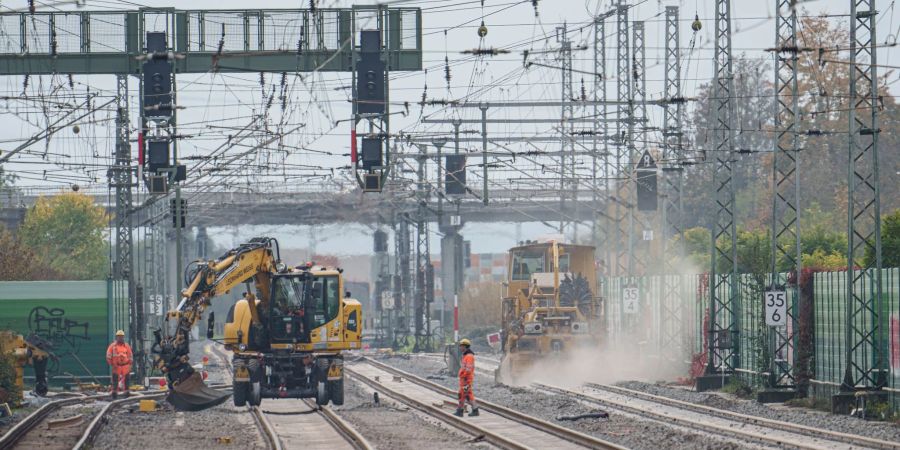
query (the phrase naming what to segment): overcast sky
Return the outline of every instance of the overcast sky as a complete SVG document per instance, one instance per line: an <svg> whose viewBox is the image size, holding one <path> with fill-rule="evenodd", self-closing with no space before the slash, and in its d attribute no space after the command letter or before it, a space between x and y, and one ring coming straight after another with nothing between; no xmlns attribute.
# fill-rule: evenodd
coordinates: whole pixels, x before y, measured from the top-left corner
<svg viewBox="0 0 900 450"><path fill-rule="evenodd" d="M591 22L593 15L610 9L610 1L582 0L539 0L536 13L531 1L486 0L483 9L479 1L447 0L385 2L398 6L423 8L423 39L425 72L392 74L391 102L420 102L426 85L428 99L509 100L558 100L561 94L559 69L540 68L522 69L522 50L557 49L556 28L566 24L575 46L592 43ZM188 74L178 76L180 119L186 133L195 132L208 137L178 144L183 156L203 156L222 143L228 131L211 132L211 124L238 128L265 107L257 73L245 74ZM350 74L309 74L303 82L291 81L292 104L286 122L307 125L293 138L292 145L313 150L293 153L283 161L322 167L322 173L347 165L349 124L333 125L350 117L349 91L340 87L349 85ZM662 97L663 11L667 5L680 5L683 84L684 96L692 96L712 75L713 0L666 1L633 1L629 18L646 22L647 97ZM21 186L33 186L104 185L103 154L112 150L112 123L100 121L82 126L79 134L60 132L47 149L50 161L68 161L68 167L53 166L53 175L44 181L34 154L18 160L32 164L7 164L7 168L22 173ZM773 57L763 49L774 45L774 1L733 0L734 56L755 59L762 64ZM41 123L41 115L17 102L10 102L0 110L0 148L6 149L31 136ZM304 227L230 227L210 231L216 241L228 246L260 233L275 235L288 247L307 246L309 233ZM346 227L328 227L317 232L319 252L352 253L368 252L371 248L370 227L357 227L358 233L346 233ZM467 226L463 233L473 240L473 252L502 252L515 242L510 224ZM423 116L446 118L450 112L437 108L420 108L414 105L407 117L396 116L391 124L394 132L448 131L450 125L423 125L418 120ZM191 9L264 7L269 8L305 8L309 2L271 0L250 5L244 0L189 1ZM809 14L827 13L834 22L849 26L850 0L810 0L799 5ZM879 0L878 42L896 38L900 21L892 2ZM135 1L88 0L85 9L133 9L139 5L184 8L187 2L143 0ZM113 76L78 77L74 80L82 93L88 86L108 95L114 92ZM614 94L614 23L612 18L607 26L608 91ZM47 92L67 81L60 77L31 77L29 95ZM492 113L492 117L559 117L559 108ZM0 96L18 96L23 90L23 76L0 77ZM509 48L510 54L474 59L459 52L479 47ZM574 69L593 72L591 49L574 52ZM499 134L547 132L551 127L504 126L490 130ZM540 224L522 226L522 239L555 232ZM584 82L588 97L593 92L590 77L577 71L573 77L577 97ZM897 48L881 48L879 64L897 64ZM342 7L374 1L322 1L319 7ZM26 1L5 1L0 10L25 7ZM489 32L482 42L476 34L483 16ZM325 183L347 179L347 171L338 169ZM550 53L531 59L550 65L558 64ZM702 32L693 33L690 27L696 13L703 24ZM444 68L445 55L451 62L451 81L448 89ZM650 109L650 123L659 126L661 111ZM137 82L132 78L132 105L136 104ZM294 180L298 189L309 189L305 180ZM461 118L475 118L476 110L461 114ZM267 87L277 82L276 75L268 75ZM897 80L890 80L892 90L896 92ZM237 185L242 181L237 177L227 182ZM84 168L71 165L71 161L80 161Z"/></svg>

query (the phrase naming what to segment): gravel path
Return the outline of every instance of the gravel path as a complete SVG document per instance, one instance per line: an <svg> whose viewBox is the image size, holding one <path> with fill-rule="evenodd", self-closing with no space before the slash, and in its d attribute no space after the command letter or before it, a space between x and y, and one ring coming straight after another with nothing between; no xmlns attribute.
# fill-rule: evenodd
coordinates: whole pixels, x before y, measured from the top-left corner
<svg viewBox="0 0 900 450"><path fill-rule="evenodd" d="M374 404L372 390L349 378L345 384L345 402L343 406L333 407L335 411L361 433L374 446L380 449L415 450L429 448L450 449L487 449L492 447L488 445L468 442L472 438L416 411L395 404L381 397L379 404Z"/></svg>
<svg viewBox="0 0 900 450"><path fill-rule="evenodd" d="M587 434L594 435L633 449L657 450L661 448L722 449L755 448L706 434L689 431L652 421L637 418L631 415L610 411L610 419L585 419L573 422L556 420L558 416L583 414L598 411L594 407L564 396L539 393L528 389L497 384L487 377L479 375L476 379L475 390L476 399L481 398L522 412ZM432 360L395 357L381 360L385 363L417 375L422 376L453 389L457 388L457 379L448 375L443 363Z"/></svg>
<svg viewBox="0 0 900 450"><path fill-rule="evenodd" d="M837 415L811 409L788 407L781 404L762 404L752 400L744 400L732 395L720 393L698 393L679 387L639 382L622 382L618 386L725 410L774 420L778 420L840 432L861 435L889 441L900 442L900 426L890 423L862 420L854 417Z"/></svg>

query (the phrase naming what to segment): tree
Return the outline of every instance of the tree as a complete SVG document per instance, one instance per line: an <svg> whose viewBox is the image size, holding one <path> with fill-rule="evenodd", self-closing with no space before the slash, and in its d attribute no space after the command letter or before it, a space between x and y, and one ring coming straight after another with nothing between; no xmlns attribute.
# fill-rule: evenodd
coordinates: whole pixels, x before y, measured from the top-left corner
<svg viewBox="0 0 900 450"><path fill-rule="evenodd" d="M0 281L21 281L44 280L52 280L61 278L55 270L48 268L34 252L12 233L0 224Z"/></svg>
<svg viewBox="0 0 900 450"><path fill-rule="evenodd" d="M95 205L90 197L79 193L64 193L49 197L41 197L27 213L19 232L19 237L24 244L32 249L49 267L68 279L83 280L105 278L108 272L108 247L103 234L110 220L103 207Z"/></svg>
<svg viewBox="0 0 900 450"><path fill-rule="evenodd" d="M882 266L886 268L900 267L900 209L893 212L883 217L881 221L882 259ZM864 259L866 265L874 265L875 255L873 250L867 246Z"/></svg>

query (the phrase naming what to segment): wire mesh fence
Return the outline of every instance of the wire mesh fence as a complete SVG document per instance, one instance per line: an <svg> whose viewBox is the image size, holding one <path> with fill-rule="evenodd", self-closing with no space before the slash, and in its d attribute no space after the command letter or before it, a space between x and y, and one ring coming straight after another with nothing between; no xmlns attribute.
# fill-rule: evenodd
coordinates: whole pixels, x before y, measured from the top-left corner
<svg viewBox="0 0 900 450"><path fill-rule="evenodd" d="M811 272L798 278L794 274L780 273L773 279L769 274L739 274L737 302L734 306L736 329L729 343L734 349L734 377L756 390L775 388L795 388L818 399L827 400L840 391L850 357L857 366L871 369L877 376L882 370L886 373L884 385L875 387L886 390L895 409L900 407L900 268L889 268L882 271L882 299L873 310L848 317L847 272ZM637 346L642 358L666 360L679 364L686 378L702 375L705 367L709 324L709 282L706 274L687 274L607 278L603 285L607 341L612 346ZM766 291L783 290L786 295L788 315L782 326L767 326L765 311ZM851 330L872 336L870 349L861 348ZM873 286L864 286L859 292L875 296ZM664 289L664 282L679 288ZM853 386L858 389L874 386Z"/></svg>

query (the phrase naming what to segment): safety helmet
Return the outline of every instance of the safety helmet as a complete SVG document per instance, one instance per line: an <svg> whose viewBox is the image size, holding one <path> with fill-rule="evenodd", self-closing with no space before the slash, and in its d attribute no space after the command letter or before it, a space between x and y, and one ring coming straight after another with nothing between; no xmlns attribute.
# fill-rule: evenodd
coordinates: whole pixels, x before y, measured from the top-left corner
<svg viewBox="0 0 900 450"><path fill-rule="evenodd" d="M463 339L459 341L459 345L471 346L471 343L469 339L463 338L465 339Z"/></svg>
<svg viewBox="0 0 900 450"><path fill-rule="evenodd" d="M116 330L115 336L125 336L125 332L122 330L118 330L117 332Z"/></svg>

